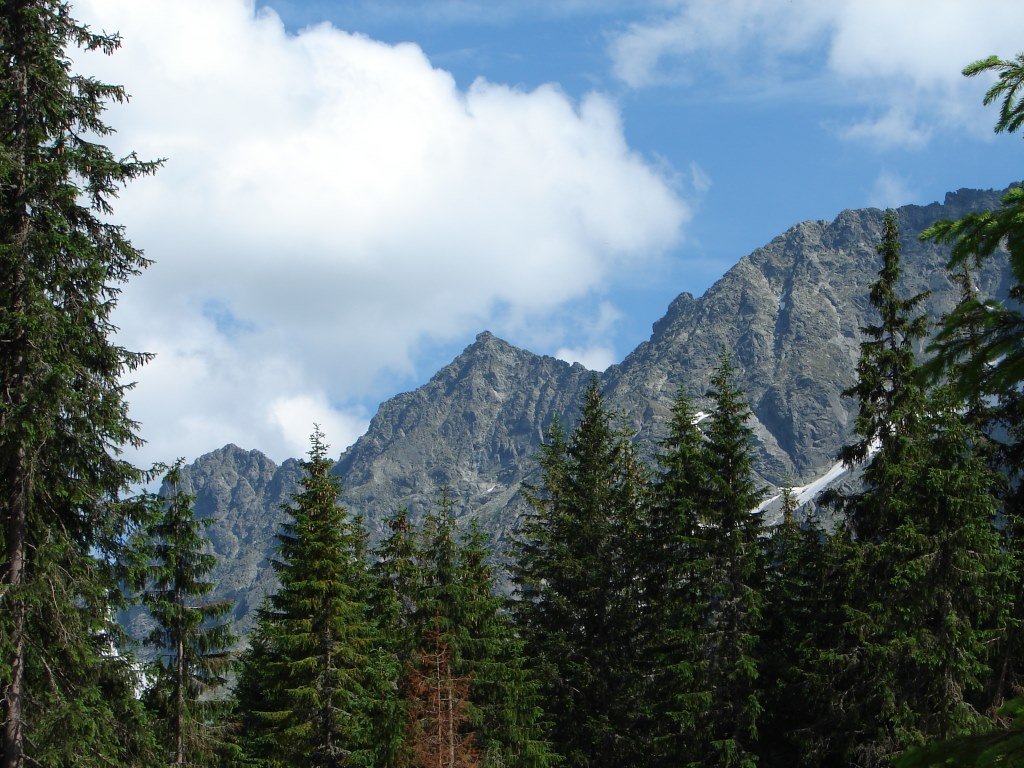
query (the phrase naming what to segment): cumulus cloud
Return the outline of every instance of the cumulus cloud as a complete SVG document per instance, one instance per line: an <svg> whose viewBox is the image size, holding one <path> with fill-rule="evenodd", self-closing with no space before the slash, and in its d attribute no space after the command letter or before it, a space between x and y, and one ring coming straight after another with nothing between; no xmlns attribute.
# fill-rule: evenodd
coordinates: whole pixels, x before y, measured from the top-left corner
<svg viewBox="0 0 1024 768"><path fill-rule="evenodd" d="M146 458L189 457L231 441L284 458L319 420L339 450L366 424L365 397L387 393L388 383L414 374L418 345L461 339L486 326L496 331L545 316L600 289L621 270L637 268L674 245L690 212L666 176L627 146L615 103L596 93L574 102L553 84L526 91L479 79L464 91L414 44L389 45L323 24L290 35L272 10L256 10L249 0L78 0L76 15L97 28L121 31L125 45L115 56L79 55L77 65L109 81L126 84L132 103L110 111L115 150L135 149L144 157L167 157L166 166L155 177L132 183L116 206L116 218L156 264L127 287L117 312L122 344L158 353L157 362L140 371L132 409L150 443Z"/></svg>
<svg viewBox="0 0 1024 768"><path fill-rule="evenodd" d="M813 0L792 0L784 4L770 0L680 0L662 17L634 23L613 39L610 50L615 76L634 88L675 81L711 82L711 88L758 97L777 93L863 105L884 105L881 116L867 116L839 130L845 138L893 146L919 146L928 140L931 124L988 130L992 119L978 108L963 107L978 102L977 96L968 97L960 71L965 64L992 54L1012 56L1020 49L1019 31L1024 25L1024 4L993 0L966 3L959 0L840 0L824 3Z"/></svg>

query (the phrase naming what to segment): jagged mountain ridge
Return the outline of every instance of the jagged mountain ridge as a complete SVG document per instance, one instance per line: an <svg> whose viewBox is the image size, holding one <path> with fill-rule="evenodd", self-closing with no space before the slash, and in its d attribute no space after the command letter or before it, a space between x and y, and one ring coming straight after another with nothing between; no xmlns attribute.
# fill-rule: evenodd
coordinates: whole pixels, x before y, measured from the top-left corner
<svg viewBox="0 0 1024 768"><path fill-rule="evenodd" d="M850 434L857 403L840 395L852 384L862 336L860 328L876 321L867 291L881 265L876 249L880 237L883 212L877 209L845 210L832 222L808 221L797 225L740 261L698 299L683 293L655 325L652 337L604 375L608 401L625 411L647 441L662 435L673 396L680 385L701 405L720 352L729 351L737 368L739 382L754 412L760 473L769 483L805 482L825 472ZM964 190L946 195L945 203L898 208L905 275L901 285L908 294L931 291L924 308L935 320L954 306L958 295L945 270L949 247L919 241L919 233L938 220L996 207L1002 192ZM1008 268L992 262L978 275L981 294L1005 298L1011 282Z"/></svg>
<svg viewBox="0 0 1024 768"><path fill-rule="evenodd" d="M742 259L700 298L681 293L653 328L652 338L602 374L517 348L485 332L422 387L384 402L364 435L340 457L334 469L345 485L344 503L365 518L373 538L380 536L385 519L400 506L421 515L447 486L454 493L464 514L479 519L500 547L506 542L524 506L521 485L537 475L534 457L553 418L574 424L582 392L597 374L608 402L649 452L663 433L673 396L682 385L701 408L713 370L723 349L731 354L753 409L759 473L767 483L805 483L826 472L849 435L856 404L840 395L852 383L861 338L860 327L872 321L867 291L880 265L876 250L883 225L880 209L847 210L832 220L800 223ZM197 497L197 513L220 519L210 530L221 563L215 576L250 609L273 583L268 561L282 506L298 473L293 460L278 468L261 454L228 446L198 460L183 473ZM947 195L943 204L899 207L907 292L932 291L926 308L935 319L955 304L956 293L944 270L949 248L918 242L918 232L938 220L996 207L1002 192L963 190ZM1005 297L1010 279L1008 269L992 264L979 277L979 290L986 295Z"/></svg>

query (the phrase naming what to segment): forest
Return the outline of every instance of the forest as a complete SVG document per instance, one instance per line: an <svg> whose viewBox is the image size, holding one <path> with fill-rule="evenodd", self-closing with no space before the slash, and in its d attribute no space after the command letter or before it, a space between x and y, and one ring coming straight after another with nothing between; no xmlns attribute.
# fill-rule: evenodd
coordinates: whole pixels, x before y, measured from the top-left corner
<svg viewBox="0 0 1024 768"><path fill-rule="evenodd" d="M682 393L654 461L644 460L591 385L576 424L550 426L515 546L497 554L446 493L422 521L396 509L386 539L372 549L358 511L347 510L322 433L315 427L299 490L288 507L274 565L281 587L264 601L251 636L235 638L208 577L215 564L190 496L179 489L181 462L143 471L121 455L139 440L123 381L149 357L116 344L111 318L120 288L149 263L111 218L113 198L126 182L159 171L160 161L116 156L103 144L105 106L125 100L124 89L75 74L70 53L79 48L114 52L120 39L88 30L58 0L3 0L0 7L0 644L0 766L361 766L378 768L765 766L1024 766L1024 314L1024 187L1010 188L998 209L936 223L921 236L951 246L950 277L961 289L960 302L936 329L919 312L924 296L901 293L899 221L890 211L878 236L878 279L865 289L877 322L864 328L852 397L859 405L853 440L838 457L862 476L855 490L827 492L817 503L838 513L834 525L800 513L790 488L782 490L783 522L768 527L759 511L768 492L755 481L748 407L724 352L708 394L715 408L702 420ZM996 75L984 101L997 106L996 132L1018 133L1024 123L1024 60L975 61L963 73ZM988 260L1007 258L1015 281L1008 303L976 295L971 275ZM154 629L137 643L117 624L116 613L134 603L147 609ZM509 597L497 590L498 569L508 567L515 588ZM162 475L164 495L137 491Z"/></svg>

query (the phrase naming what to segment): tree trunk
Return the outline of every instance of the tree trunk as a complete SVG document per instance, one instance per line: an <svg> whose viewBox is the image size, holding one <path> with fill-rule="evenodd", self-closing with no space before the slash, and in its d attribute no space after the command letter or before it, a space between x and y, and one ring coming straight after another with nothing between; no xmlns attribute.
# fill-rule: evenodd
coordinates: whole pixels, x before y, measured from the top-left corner
<svg viewBox="0 0 1024 768"><path fill-rule="evenodd" d="M28 610L22 590L25 579L27 512L27 474L23 448L19 448L8 476L10 492L7 501L5 535L7 544L6 561L2 577L2 586L11 606L11 643L13 650L11 661L11 678L3 689L3 714L4 718L2 762L0 768L24 768L24 697L23 693L26 643L25 630Z"/></svg>
<svg viewBox="0 0 1024 768"><path fill-rule="evenodd" d="M11 678L3 688L3 743L1 768L24 768L24 680L26 641L25 634L28 608L22 590L25 580L27 549L26 543L31 469L19 425L12 426L0 418L0 434L13 437L16 446L6 445L2 447L13 454L4 477L7 494L2 511L6 544L5 561L0 577L3 593L11 601L12 631ZM18 103L15 127L17 139L13 154L17 165L13 180L12 211L10 235L11 255L10 273L3 277L9 280L10 302L8 309L12 317L25 316L25 251L31 226L25 169L28 143L28 72L22 65L11 74L18 79ZM26 332L22 324L1 353L6 358L1 369L5 375L3 398L15 414L24 405L28 388Z"/></svg>
<svg viewBox="0 0 1024 768"><path fill-rule="evenodd" d="M174 765L185 765L184 728L184 704L185 682L184 652L182 635L179 630L176 646L175 695L174 713L175 751ZM180 597L176 594L176 600L181 604Z"/></svg>

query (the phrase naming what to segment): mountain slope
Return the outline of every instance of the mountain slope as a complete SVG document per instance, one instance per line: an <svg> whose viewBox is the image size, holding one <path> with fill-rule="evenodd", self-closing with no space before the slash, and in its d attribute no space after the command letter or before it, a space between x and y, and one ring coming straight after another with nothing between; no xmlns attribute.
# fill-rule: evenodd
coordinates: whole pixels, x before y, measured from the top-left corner
<svg viewBox="0 0 1024 768"><path fill-rule="evenodd" d="M381 520L397 508L407 507L414 517L429 508L438 498L442 488L448 487L500 542L515 522L505 511L514 503L523 480L535 470L532 460L551 421L557 417L568 423L574 421L580 396L593 375L582 366L527 352L483 331L466 350L419 389L390 399L381 406L365 434L343 455L334 469L345 482L345 502L366 516L372 531L379 531Z"/></svg>
<svg viewBox="0 0 1024 768"><path fill-rule="evenodd" d="M840 395L852 383L861 339L860 327L874 321L867 293L881 265L875 249L881 233L882 211L875 209L843 211L833 222L816 221L800 223L743 259L697 300L685 293L674 301L665 317L656 324L652 337L604 375L609 400L625 410L646 440L661 436L673 395L683 385L700 407L719 354L728 350L738 368L739 379L754 412L761 475L770 483L805 482L827 470L841 445L848 439L857 403ZM955 305L957 294L944 269L949 249L917 240L920 232L940 218L959 218L969 212L996 207L1001 193L964 190L947 195L944 204L898 208L905 270L904 291L932 291L925 308L935 320ZM990 263L981 275L979 289L985 295L1005 297L1009 287L1009 270Z"/></svg>
<svg viewBox="0 0 1024 768"><path fill-rule="evenodd" d="M645 451L652 452L664 430L673 396L682 385L701 408L713 370L723 350L731 354L754 412L759 472L766 482L804 484L827 472L850 433L856 404L840 395L853 381L862 326L872 321L867 293L880 265L876 247L881 231L881 210L844 211L832 221L802 222L742 259L700 298L682 293L654 326L651 338L599 377L610 407L618 411ZM464 514L480 519L499 546L506 542L524 507L521 486L537 475L534 459L546 430L555 417L571 428L583 390L594 374L579 366L519 349L485 332L424 386L384 402L364 435L340 457L335 469L344 482L346 505L365 517L372 537L380 536L386 517L401 506L421 515L446 487L452 489ZM292 460L277 468L262 455L228 446L186 468L201 514L221 518L211 530L225 590L251 609L273 582L267 559L282 503L293 488L298 469ZM954 305L957 295L944 270L949 249L917 241L918 233L935 221L997 206L1001 192L963 190L947 195L944 203L899 208L907 292L932 291L926 307L935 319ZM979 278L982 294L1005 297L1011 276L997 257Z"/></svg>

